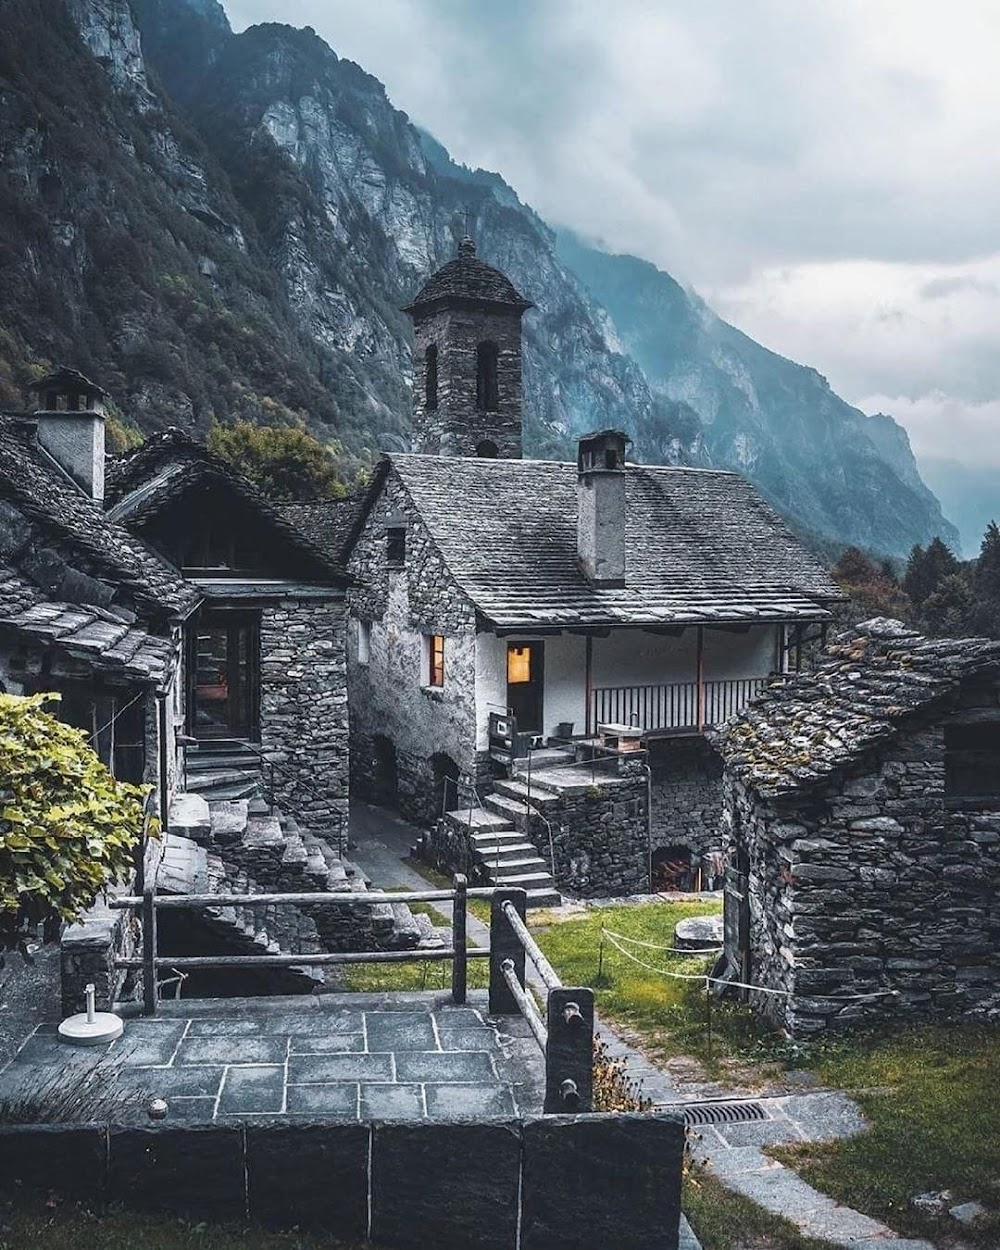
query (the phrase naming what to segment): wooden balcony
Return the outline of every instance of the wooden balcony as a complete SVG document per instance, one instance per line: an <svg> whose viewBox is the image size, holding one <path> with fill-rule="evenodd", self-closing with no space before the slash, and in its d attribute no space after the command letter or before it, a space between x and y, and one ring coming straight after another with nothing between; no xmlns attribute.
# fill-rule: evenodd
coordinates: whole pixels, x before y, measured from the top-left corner
<svg viewBox="0 0 1000 1250"><path fill-rule="evenodd" d="M591 728L603 723L627 724L636 722L649 733L697 733L724 722L742 710L766 685L769 678L765 676L742 679L617 687L597 687L592 690Z"/></svg>

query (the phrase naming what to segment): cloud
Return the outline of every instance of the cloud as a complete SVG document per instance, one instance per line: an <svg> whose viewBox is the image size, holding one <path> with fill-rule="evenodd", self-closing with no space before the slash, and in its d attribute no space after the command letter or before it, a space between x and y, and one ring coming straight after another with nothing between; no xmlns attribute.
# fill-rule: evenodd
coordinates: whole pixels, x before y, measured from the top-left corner
<svg viewBox="0 0 1000 1250"><path fill-rule="evenodd" d="M1000 286L997 232L1000 198L994 155L1000 148L1000 78L995 69L1000 13L996 0L956 0L945 12L936 0L837 0L837 4L803 4L801 0L615 0L506 0L502 5L453 0L284 0L228 0L233 25L275 19L312 24L339 54L357 61L387 84L390 98L466 163L499 170L532 207L615 250L642 255L694 287L742 328L779 352L818 368L853 402L879 396L897 400L919 424L942 396L967 407L970 440L992 433L988 407L1000 392L996 297Z"/></svg>

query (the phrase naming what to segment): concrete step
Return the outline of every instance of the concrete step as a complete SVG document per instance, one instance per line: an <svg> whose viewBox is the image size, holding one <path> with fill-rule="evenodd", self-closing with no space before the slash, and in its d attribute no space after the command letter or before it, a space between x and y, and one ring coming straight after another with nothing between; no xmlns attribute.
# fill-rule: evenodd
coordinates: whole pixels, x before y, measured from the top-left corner
<svg viewBox="0 0 1000 1250"><path fill-rule="evenodd" d="M547 908L560 906L562 902L562 897L554 887L550 888L528 889L526 903L528 908Z"/></svg>

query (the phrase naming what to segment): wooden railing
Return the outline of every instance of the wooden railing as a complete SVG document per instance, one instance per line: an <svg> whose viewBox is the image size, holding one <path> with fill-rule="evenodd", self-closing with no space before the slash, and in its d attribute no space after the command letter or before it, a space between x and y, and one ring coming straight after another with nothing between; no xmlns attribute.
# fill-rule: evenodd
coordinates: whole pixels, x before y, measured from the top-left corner
<svg viewBox="0 0 1000 1250"><path fill-rule="evenodd" d="M612 687L598 687L593 690L592 722L595 727L600 723L637 724L647 731L697 731L722 723L742 710L766 685L768 677L753 677L740 679L667 684Z"/></svg>

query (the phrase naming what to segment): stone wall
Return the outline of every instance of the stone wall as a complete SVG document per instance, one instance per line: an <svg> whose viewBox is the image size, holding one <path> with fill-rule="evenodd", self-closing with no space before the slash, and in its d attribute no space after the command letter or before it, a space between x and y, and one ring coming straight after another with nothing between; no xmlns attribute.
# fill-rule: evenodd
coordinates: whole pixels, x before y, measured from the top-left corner
<svg viewBox="0 0 1000 1250"><path fill-rule="evenodd" d="M134 979L127 971L114 967L115 959L136 957L141 951L141 929L138 918L133 911L111 910L100 898L79 921L65 929L60 940L61 1003L63 1017L84 1011L86 1006L85 988L90 982L95 985L98 1010L110 1010L113 1004L127 996L126 987Z"/></svg>
<svg viewBox="0 0 1000 1250"><path fill-rule="evenodd" d="M417 321L414 330L414 378L413 451L428 454L474 456L481 440L492 440L502 458L522 457L522 413L521 324L520 312L490 313L474 310L444 309ZM499 403L496 411L477 410L477 346L489 340L498 346L497 377ZM438 347L438 408L426 409L425 352L431 343Z"/></svg>
<svg viewBox="0 0 1000 1250"><path fill-rule="evenodd" d="M392 473L371 512L351 558L350 570L363 584L349 590L351 620L348 659L351 718L352 787L360 797L398 807L403 815L419 824L431 823L439 814L439 798L435 788L437 769L447 760L465 772L475 770L475 611L454 582L401 483ZM436 634L445 637L445 685L436 689L426 685L425 637ZM387 565L385 532L389 520L407 524L405 566L396 570ZM360 662L358 644L359 621L370 627L369 662ZM395 794L389 793L383 776L388 748L394 760Z"/></svg>
<svg viewBox="0 0 1000 1250"><path fill-rule="evenodd" d="M722 760L704 736L653 740L649 745L649 764L651 771L651 838L653 850L670 846L688 846L694 858L721 848L722 778Z"/></svg>
<svg viewBox="0 0 1000 1250"><path fill-rule="evenodd" d="M944 722L940 718L918 724L819 789L767 802L727 774L724 790L724 823L734 859L741 844L748 854L752 982L791 993L791 998L761 994L758 1007L801 1036L886 1018L949 1019L970 1012L996 1013L1000 1005L1000 915L996 901L1000 872L1000 803L945 799Z"/></svg>
<svg viewBox="0 0 1000 1250"><path fill-rule="evenodd" d="M349 749L345 646L345 605L343 600L300 600L288 598L262 609L260 633L261 696L261 748L274 754L278 762L274 777L277 802L284 810L304 819L316 834L336 844L346 830L348 814Z"/></svg>

